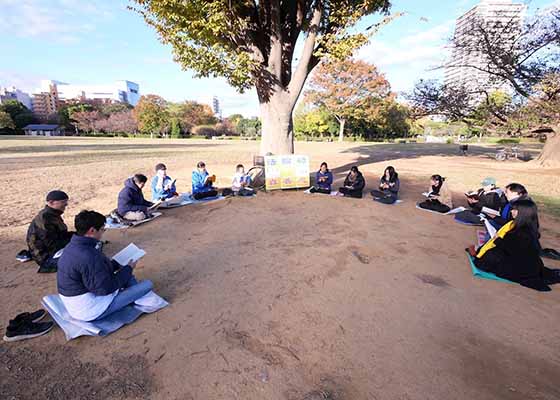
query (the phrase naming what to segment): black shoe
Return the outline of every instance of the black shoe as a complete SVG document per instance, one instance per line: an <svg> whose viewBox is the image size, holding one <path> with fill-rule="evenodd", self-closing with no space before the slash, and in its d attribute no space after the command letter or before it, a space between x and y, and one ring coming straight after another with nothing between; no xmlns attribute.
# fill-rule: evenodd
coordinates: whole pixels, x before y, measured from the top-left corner
<svg viewBox="0 0 560 400"><path fill-rule="evenodd" d="M550 248L546 248L541 250L541 257L544 257L555 260L560 260L560 252L557 251L557 250Z"/></svg>
<svg viewBox="0 0 560 400"><path fill-rule="evenodd" d="M3 338L4 341L9 342L18 341L37 337L43 335L47 333L53 328L54 324L53 322L45 322L39 323L28 322L15 325L11 325L6 329L6 333Z"/></svg>
<svg viewBox="0 0 560 400"><path fill-rule="evenodd" d="M22 262L22 263L25 262L29 261L32 259L31 254L28 250L21 250L16 256L16 260Z"/></svg>
<svg viewBox="0 0 560 400"><path fill-rule="evenodd" d="M57 266L40 266L38 270L37 269L37 273L56 273L57 271Z"/></svg>
<svg viewBox="0 0 560 400"><path fill-rule="evenodd" d="M26 312L18 314L14 319L9 321L9 325L12 326L18 325L22 323L31 322L35 323L40 321L42 319L47 315L46 311L42 309L41 309L31 313L27 312Z"/></svg>

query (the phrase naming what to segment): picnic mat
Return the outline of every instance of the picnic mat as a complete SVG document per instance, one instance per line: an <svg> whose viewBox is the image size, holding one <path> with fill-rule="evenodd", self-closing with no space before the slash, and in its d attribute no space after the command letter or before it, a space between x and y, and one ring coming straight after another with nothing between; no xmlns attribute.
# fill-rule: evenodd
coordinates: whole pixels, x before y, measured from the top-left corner
<svg viewBox="0 0 560 400"><path fill-rule="evenodd" d="M176 198L169 199L165 201L164 201L157 207L160 209L169 209L173 208L182 207L193 203L192 199L190 197L190 193L182 193Z"/></svg>
<svg viewBox="0 0 560 400"><path fill-rule="evenodd" d="M503 278L501 278L492 273L488 272L478 269L474 263L474 259L471 255L467 253L467 254L473 275L474 276L478 278L486 279L490 280L494 280L507 283L515 283L513 282Z"/></svg>
<svg viewBox="0 0 560 400"><path fill-rule="evenodd" d="M190 204L195 204L204 203L221 200L225 199L225 197L220 195L212 197L210 197L198 200L193 198L189 193L188 198L191 202Z"/></svg>
<svg viewBox="0 0 560 400"><path fill-rule="evenodd" d="M106 221L105 228L108 229L125 229L137 226L143 224L152 220L162 215L162 213L160 212L153 212L151 218L149 218L139 221L131 221L131 225L123 224L117 222L112 218L109 216Z"/></svg>
<svg viewBox="0 0 560 400"><path fill-rule="evenodd" d="M105 336L134 321L143 313L151 313L167 306L169 303L152 291L151 291L134 303L100 320L92 321L88 322L77 320L71 317L65 307L59 295L51 295L43 297L42 302L43 305L57 324L63 330L68 341L81 336Z"/></svg>

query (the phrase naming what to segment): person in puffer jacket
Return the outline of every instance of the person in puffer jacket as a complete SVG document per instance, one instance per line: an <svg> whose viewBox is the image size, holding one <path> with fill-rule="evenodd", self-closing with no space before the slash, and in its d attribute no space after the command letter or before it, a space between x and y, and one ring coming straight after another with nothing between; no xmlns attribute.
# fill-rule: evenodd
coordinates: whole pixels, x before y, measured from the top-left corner
<svg viewBox="0 0 560 400"><path fill-rule="evenodd" d="M359 171L357 166L352 166L349 173L345 179L343 187L339 188L339 192L348 197L358 198L362 198L363 192L365 185L365 180L361 172Z"/></svg>
<svg viewBox="0 0 560 400"><path fill-rule="evenodd" d="M171 177L167 175L167 169L164 163L158 163L155 168L156 176L154 176L151 183L151 187L152 201L156 202L162 199L164 200L172 198L178 196L176 189L175 182Z"/></svg>
<svg viewBox="0 0 560 400"><path fill-rule="evenodd" d="M147 177L141 174L137 174L132 177L127 179L124 183L124 187L120 192L118 196L118 213L125 219L131 221L140 221L150 217L150 213L148 209L153 203L144 199L142 190L147 181Z"/></svg>
<svg viewBox="0 0 560 400"><path fill-rule="evenodd" d="M92 211L82 211L75 218L76 233L66 247L60 259L57 274L57 282L58 292L62 301L70 316L80 321L91 321L101 319L115 312L120 310L139 299L152 290L153 284L149 281L137 282L133 274L136 263L131 260L126 265L122 265L104 255L97 245L101 240L104 232L105 218L102 214Z"/></svg>

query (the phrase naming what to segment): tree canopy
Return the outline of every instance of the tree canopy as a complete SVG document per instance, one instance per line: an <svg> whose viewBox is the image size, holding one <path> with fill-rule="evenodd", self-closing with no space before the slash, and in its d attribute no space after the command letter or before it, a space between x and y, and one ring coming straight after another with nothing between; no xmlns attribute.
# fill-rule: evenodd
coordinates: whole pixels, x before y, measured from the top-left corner
<svg viewBox="0 0 560 400"><path fill-rule="evenodd" d="M185 69L193 69L199 77L211 76L223 77L233 86L242 91L255 86L259 98L263 128L263 138L260 152L293 153L292 112L308 75L321 59L326 57L342 59L350 56L354 50L367 42L370 33L376 31L360 32L353 28L362 17L377 12L387 13L390 5L389 0L277 0L273 1L227 0L212 1L200 0L133 0L138 5L134 9L142 15L147 23L154 27L161 41L172 46L175 60ZM296 49L301 42L301 52L296 55Z"/></svg>

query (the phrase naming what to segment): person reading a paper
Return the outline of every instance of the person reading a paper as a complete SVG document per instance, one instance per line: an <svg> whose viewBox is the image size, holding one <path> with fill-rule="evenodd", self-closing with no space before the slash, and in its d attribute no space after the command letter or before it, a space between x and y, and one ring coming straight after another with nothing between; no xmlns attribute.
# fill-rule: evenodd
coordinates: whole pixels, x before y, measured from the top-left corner
<svg viewBox="0 0 560 400"><path fill-rule="evenodd" d="M197 165L197 169L192 172L192 197L197 200L198 200L210 197L214 197L218 195L218 191L212 186L216 179L216 175L210 175L206 169L205 163L201 161Z"/></svg>
<svg viewBox="0 0 560 400"><path fill-rule="evenodd" d="M359 171L357 166L352 166L344 182L344 186L339 188L339 192L343 194L345 197L362 198L363 192L365 185L365 180L361 172Z"/></svg>
<svg viewBox="0 0 560 400"><path fill-rule="evenodd" d="M132 274L137 262L133 259L122 264L110 259L97 249L96 245L102 238L104 232L105 218L102 214L94 211L81 211L75 218L76 233L66 247L58 263L57 280L58 292L63 303L72 318L84 321L91 321L101 319L123 308L139 299L152 290L153 286L152 282L148 280L138 282Z"/></svg>
<svg viewBox="0 0 560 400"><path fill-rule="evenodd" d="M495 237L491 239L477 251L471 246L468 250L473 257L475 265L482 270L493 273L500 277L540 291L550 291L549 284L560 283L560 270L553 270L545 267L540 257L539 230L537 207L533 201L525 199L514 203L511 208L512 220L506 223L497 233Z"/></svg>
<svg viewBox="0 0 560 400"><path fill-rule="evenodd" d="M431 176L431 184L426 194L427 200L420 203L417 205L421 208L442 213L448 213L453 207L451 193L447 186L445 178L438 174L436 174Z"/></svg>
<svg viewBox="0 0 560 400"><path fill-rule="evenodd" d="M506 186L504 195L505 199L499 213L495 214L482 212L489 218L490 223L495 229L499 229L513 219L511 211L513 206L517 201L530 199L530 198L526 189L523 185L516 183L511 183Z"/></svg>
<svg viewBox="0 0 560 400"><path fill-rule="evenodd" d="M118 213L125 219L131 221L141 221L150 217L150 208L154 206L152 202L145 200L142 191L147 181L147 177L141 174L137 174L132 177L127 179L124 184L124 188L120 192L118 196Z"/></svg>
<svg viewBox="0 0 560 400"><path fill-rule="evenodd" d="M152 201L156 202L160 200L166 200L178 196L178 194L176 191L176 181L167 175L167 169L164 163L158 163L155 168L156 175L152 180L151 185Z"/></svg>
<svg viewBox="0 0 560 400"><path fill-rule="evenodd" d="M378 190L372 190L371 194L374 200L380 202L384 204L394 204L398 199L398 194L400 187L400 181L397 173L394 167L388 166L385 170L383 176L381 177Z"/></svg>
<svg viewBox="0 0 560 400"><path fill-rule="evenodd" d="M464 193L471 210L466 210L455 215L455 219L461 222L472 224L484 225L479 216L481 214L483 209L489 214L495 215L499 215L499 211L502 206L502 191L496 187L496 180L491 177L487 177L482 181L480 190Z"/></svg>
<svg viewBox="0 0 560 400"><path fill-rule="evenodd" d="M236 171L232 180L232 187L231 189L234 194L240 196L252 196L255 192L250 186L251 182L251 178L249 174L246 173L243 165L239 163L236 167Z"/></svg>

